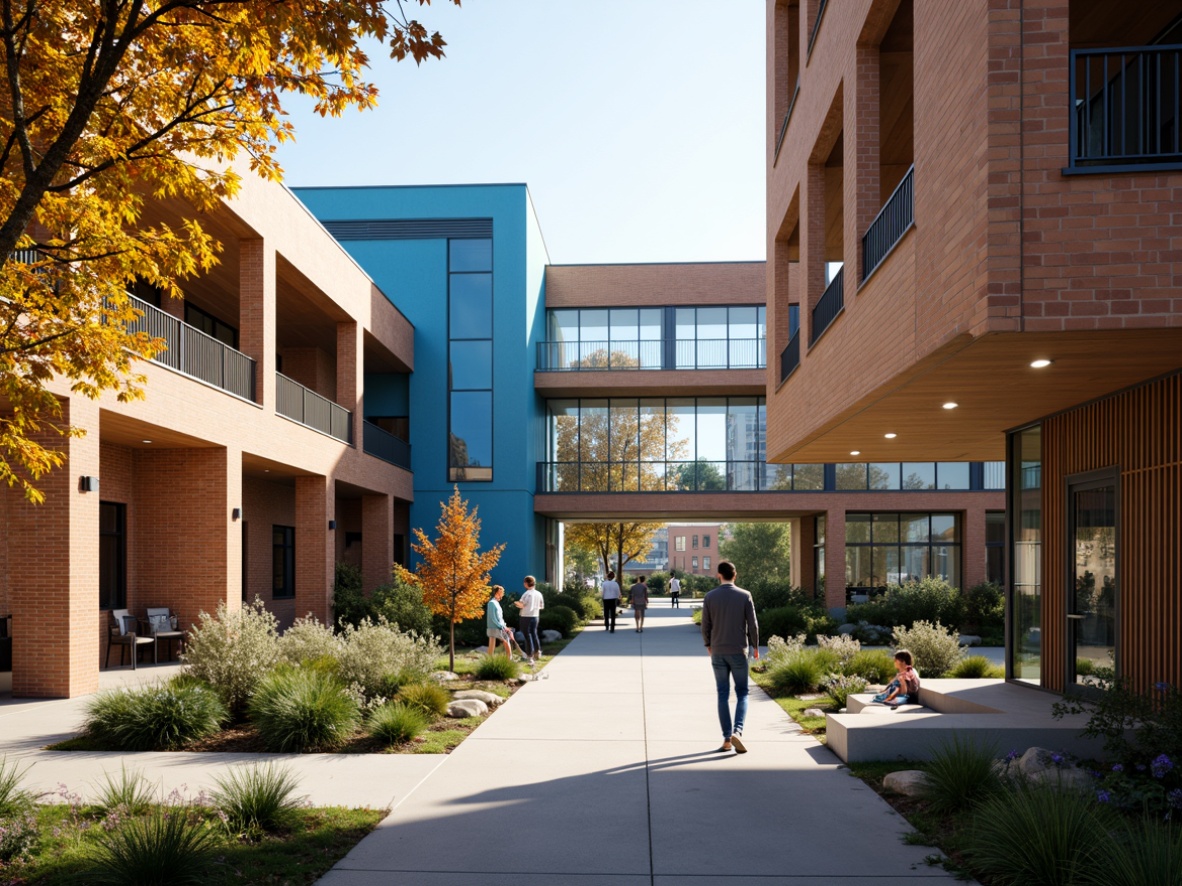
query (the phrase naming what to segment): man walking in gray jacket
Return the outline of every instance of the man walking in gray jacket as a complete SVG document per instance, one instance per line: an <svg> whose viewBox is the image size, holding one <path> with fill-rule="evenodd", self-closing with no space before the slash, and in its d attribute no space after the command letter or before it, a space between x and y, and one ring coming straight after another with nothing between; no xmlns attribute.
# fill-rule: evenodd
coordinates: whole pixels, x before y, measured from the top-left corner
<svg viewBox="0 0 1182 886"><path fill-rule="evenodd" d="M734 584L737 572L732 562L724 560L718 563L717 573L720 584L706 595L703 603L701 629L707 653L711 658L718 696L718 712L724 742L718 750L745 753L746 749L741 737L748 704L748 647L754 648L754 658L759 659L758 625L751 594ZM733 725L729 708L730 682L734 680L736 704Z"/></svg>

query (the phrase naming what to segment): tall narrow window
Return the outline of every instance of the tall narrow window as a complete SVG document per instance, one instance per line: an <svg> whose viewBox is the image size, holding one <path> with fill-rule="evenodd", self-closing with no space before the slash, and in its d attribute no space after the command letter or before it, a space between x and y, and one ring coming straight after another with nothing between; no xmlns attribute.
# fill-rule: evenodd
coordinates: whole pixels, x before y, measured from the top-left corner
<svg viewBox="0 0 1182 886"><path fill-rule="evenodd" d="M295 527L275 525L273 529L273 571L272 599L294 598L295 594Z"/></svg>
<svg viewBox="0 0 1182 886"><path fill-rule="evenodd" d="M1005 512L985 512L986 580L1001 587L1005 586Z"/></svg>
<svg viewBox="0 0 1182 886"><path fill-rule="evenodd" d="M104 610L126 608L126 504L100 501L99 577L100 609Z"/></svg>
<svg viewBox="0 0 1182 886"><path fill-rule="evenodd" d="M1037 426L1014 434L1010 439L1010 461L1007 482L1010 498L1011 529L1010 640L1008 644L1012 658L1009 676L1015 679L1040 684L1042 679L1041 656L1041 592L1042 588L1041 547L1042 532L1041 427Z"/></svg>
<svg viewBox="0 0 1182 886"><path fill-rule="evenodd" d="M491 481L493 453L493 373L492 369L493 301L492 244L490 239L449 239L449 481Z"/></svg>

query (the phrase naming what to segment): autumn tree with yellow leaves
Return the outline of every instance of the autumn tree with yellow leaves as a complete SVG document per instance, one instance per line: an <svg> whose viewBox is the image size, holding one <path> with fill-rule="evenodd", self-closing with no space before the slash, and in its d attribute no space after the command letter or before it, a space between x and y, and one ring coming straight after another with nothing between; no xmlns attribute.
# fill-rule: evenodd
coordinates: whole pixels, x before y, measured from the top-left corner
<svg viewBox="0 0 1182 886"><path fill-rule="evenodd" d="M384 47L395 60L441 58L445 41L405 13L404 4L426 6L427 0L0 0L0 49L5 67L0 95L0 481L20 487L30 501L42 500L34 481L64 460L43 435L76 433L60 422L61 406L47 386L60 377L72 392L94 398L109 390L125 400L142 396L143 377L132 372L137 357L151 357L164 343L128 328L137 318L126 291L137 280L179 297L179 282L215 265L221 245L203 226L200 216L237 192L240 180L234 161L266 179L281 179L275 146L294 138L294 128L284 115L280 97L293 93L311 97L322 117L377 104L377 91L364 77L369 59L362 45ZM167 221L152 210L161 200L182 207L178 221Z"/></svg>
<svg viewBox="0 0 1182 886"><path fill-rule="evenodd" d="M481 523L477 516L477 508L468 511L468 503L461 497L457 487L453 487L453 495L442 506L442 515L437 525L438 537L433 543L420 528L413 531L419 543L412 543L412 548L422 559L414 573L399 564L393 564L396 578L421 588L424 602L434 614L446 617L449 622L449 668L454 670L455 648L455 623L482 615L490 594L490 571L498 562L506 545L501 544L479 553L479 533Z"/></svg>

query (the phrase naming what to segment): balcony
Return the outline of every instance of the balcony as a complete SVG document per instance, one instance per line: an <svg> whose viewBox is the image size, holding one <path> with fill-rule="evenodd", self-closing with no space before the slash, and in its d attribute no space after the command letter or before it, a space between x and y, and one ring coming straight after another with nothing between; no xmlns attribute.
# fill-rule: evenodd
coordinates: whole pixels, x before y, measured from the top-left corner
<svg viewBox="0 0 1182 886"><path fill-rule="evenodd" d="M914 167L912 166L904 176L862 238L862 279L863 283L869 278L910 228L914 226Z"/></svg>
<svg viewBox="0 0 1182 886"><path fill-rule="evenodd" d="M411 445L406 441L386 431L380 427L368 421L363 421L363 448L364 452L396 466L411 470Z"/></svg>
<svg viewBox="0 0 1182 886"><path fill-rule="evenodd" d="M780 382L785 381L798 367L800 363L800 344L799 329L792 336L780 356Z"/></svg>
<svg viewBox="0 0 1182 886"><path fill-rule="evenodd" d="M842 311L844 306L843 267L836 273L812 312L812 320L809 342L810 346L814 345Z"/></svg>
<svg viewBox="0 0 1182 886"><path fill-rule="evenodd" d="M167 350L157 354L151 361L249 401L255 401L255 360L144 301L129 295L129 303L142 314L140 318L128 324L128 332L142 332L165 341Z"/></svg>
<svg viewBox="0 0 1182 886"><path fill-rule="evenodd" d="M1182 44L1173 45L1071 50L1070 55L1070 157L1066 174L1182 168L1182 137L1179 107L1182 88Z"/></svg>
<svg viewBox="0 0 1182 886"><path fill-rule="evenodd" d="M538 370L549 372L594 372L598 371L759 369L766 368L766 342L763 338L743 339L726 339L668 340L559 342L547 341L538 343Z"/></svg>
<svg viewBox="0 0 1182 886"><path fill-rule="evenodd" d="M280 373L276 373L276 413L348 444L352 444L352 417L350 411Z"/></svg>

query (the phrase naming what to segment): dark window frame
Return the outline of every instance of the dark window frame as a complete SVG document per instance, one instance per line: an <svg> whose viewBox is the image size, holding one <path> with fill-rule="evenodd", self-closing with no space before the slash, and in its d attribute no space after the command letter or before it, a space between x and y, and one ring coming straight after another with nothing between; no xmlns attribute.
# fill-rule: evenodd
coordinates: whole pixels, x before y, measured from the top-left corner
<svg viewBox="0 0 1182 886"><path fill-rule="evenodd" d="M127 543L126 518L127 504L118 502L100 501L100 512L106 508L113 508L115 515L115 530L109 532L102 530L103 522L100 513L99 534L100 538L99 563L99 611L106 611L127 608ZM103 588L108 572L103 567L102 561L106 547L102 541L107 538L116 540L114 552L116 556L115 571L115 589Z"/></svg>
<svg viewBox="0 0 1182 886"><path fill-rule="evenodd" d="M296 588L295 527L275 524L272 528L272 600L294 599ZM282 587L276 587L276 557L283 557L282 570ZM282 540L276 540L276 535L280 533L284 534Z"/></svg>
<svg viewBox="0 0 1182 886"><path fill-rule="evenodd" d="M494 239L491 235L486 237L447 238L447 269L448 383L447 406L447 479L448 483L469 482L492 482L494 477L495 451L495 337L495 246ZM489 397L489 465L454 464L453 459L458 447L454 444L458 439L453 432L453 396L457 393L473 394L487 392ZM453 336L451 325L452 289L453 278L473 275L488 276L490 281L490 326L487 337L478 338ZM456 389L452 386L452 348L465 343L489 341L490 359L488 387ZM453 241L487 240L489 244L489 258L487 268L461 270L452 270L452 259Z"/></svg>
<svg viewBox="0 0 1182 886"><path fill-rule="evenodd" d="M851 511L846 514L847 533L845 543L848 564L848 554L851 549L864 549L869 550L872 564L874 549L895 547L898 552L898 562L901 567L904 562L903 549L928 549L927 561L930 565L935 562L934 550L940 547L957 549L957 570L959 574L945 579L955 587L963 589L964 561L964 513L952 511ZM902 540L901 519L906 516L912 517L923 516L928 519L928 536L925 542L908 542ZM932 538L933 517L952 516L957 536L955 541L937 541ZM875 526L884 522L874 517L895 516L895 541L876 542L874 538ZM868 516L866 523L869 532L868 541L849 541L848 528L853 521L851 517ZM887 581L881 584L861 585L846 583L847 594L863 591L878 592L891 582ZM878 576L871 575L872 581Z"/></svg>

